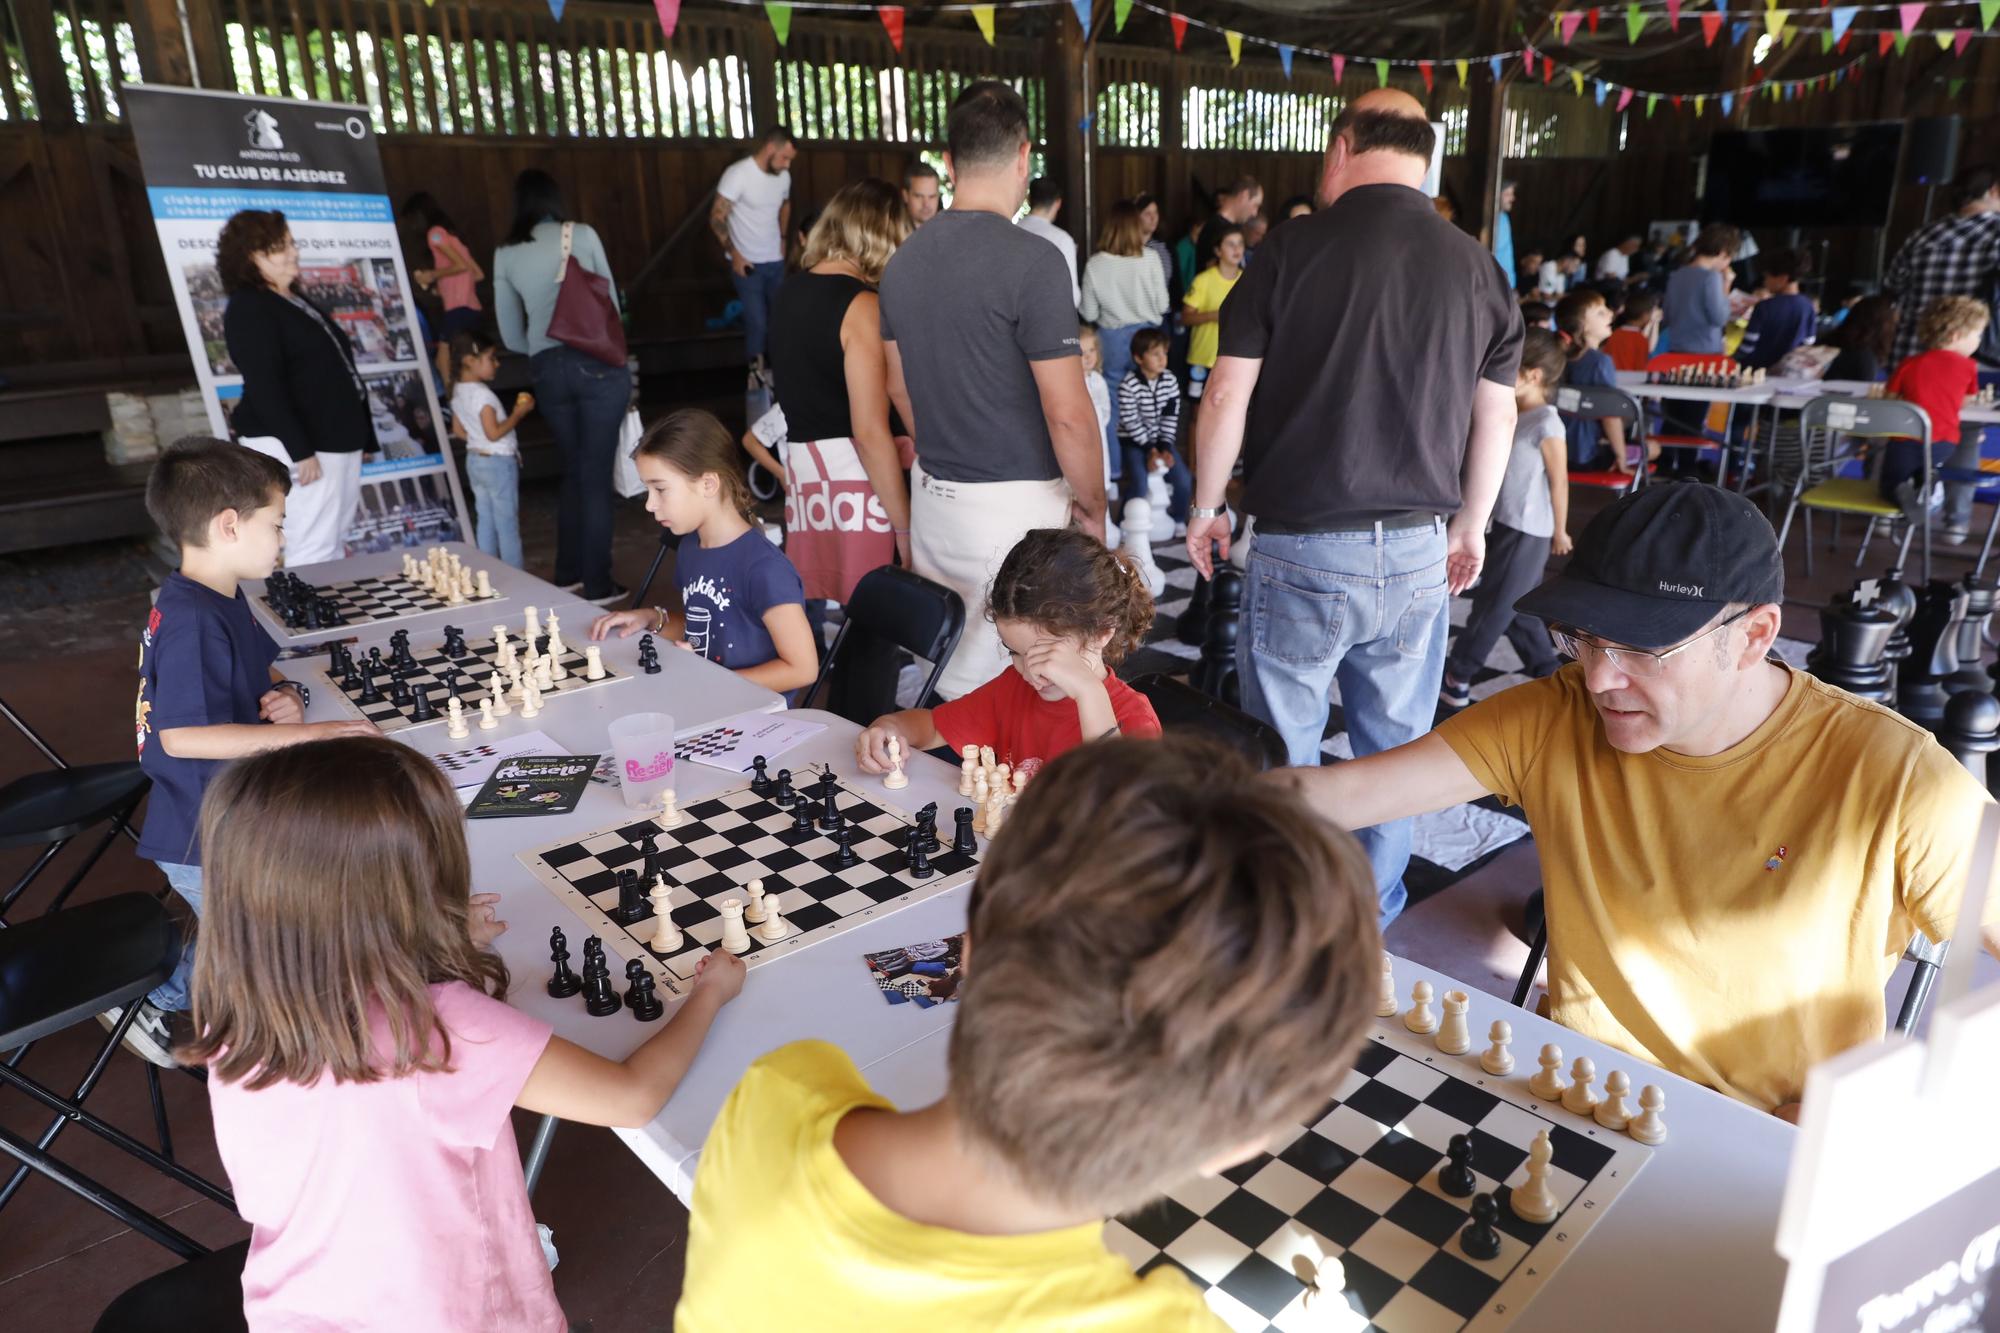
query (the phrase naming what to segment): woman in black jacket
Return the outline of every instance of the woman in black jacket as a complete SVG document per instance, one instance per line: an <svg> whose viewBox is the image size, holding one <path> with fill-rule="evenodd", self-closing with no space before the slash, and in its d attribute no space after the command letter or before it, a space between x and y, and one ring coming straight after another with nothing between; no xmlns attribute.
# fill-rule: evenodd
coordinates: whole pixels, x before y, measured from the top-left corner
<svg viewBox="0 0 2000 1333"><path fill-rule="evenodd" d="M342 558L344 537L358 505L362 453L374 445L370 408L349 339L333 319L305 298L298 282L298 252L282 212L245 209L226 221L218 241L217 269L229 298L223 320L228 353L242 377L242 393L231 422L240 442L289 466L293 481L286 512L286 564L292 568Z"/></svg>

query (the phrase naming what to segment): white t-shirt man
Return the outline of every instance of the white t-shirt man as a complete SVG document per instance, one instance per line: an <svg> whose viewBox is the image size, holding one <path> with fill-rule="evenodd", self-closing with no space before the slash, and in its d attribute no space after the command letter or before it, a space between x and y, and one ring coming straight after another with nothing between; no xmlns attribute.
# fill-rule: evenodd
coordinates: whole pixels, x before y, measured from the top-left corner
<svg viewBox="0 0 2000 1333"><path fill-rule="evenodd" d="M1597 261L1596 275L1601 278L1610 278L1623 281L1628 280L1630 272L1630 258L1620 247L1613 247L1602 254Z"/></svg>
<svg viewBox="0 0 2000 1333"><path fill-rule="evenodd" d="M759 264L784 261L785 251L779 220L780 209L790 196L790 170L773 173L766 172L752 156L735 162L722 174L717 193L731 204L726 220L735 253L747 262Z"/></svg>
<svg viewBox="0 0 2000 1333"><path fill-rule="evenodd" d="M1068 267L1072 287L1073 303L1080 305L1080 288L1077 265L1077 244L1071 235L1049 219L1030 213L1021 218L1017 224L1022 230L1030 232L1047 240L1061 252Z"/></svg>

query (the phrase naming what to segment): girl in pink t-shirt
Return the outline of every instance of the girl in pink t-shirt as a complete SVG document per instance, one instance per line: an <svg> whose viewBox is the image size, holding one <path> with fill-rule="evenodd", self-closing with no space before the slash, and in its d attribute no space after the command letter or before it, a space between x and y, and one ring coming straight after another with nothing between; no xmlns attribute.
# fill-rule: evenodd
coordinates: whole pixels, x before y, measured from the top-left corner
<svg viewBox="0 0 2000 1333"><path fill-rule="evenodd" d="M442 774L419 753L381 738L349 738L272 750L236 762L213 783L203 807L204 914L193 980L194 1043L179 1053L185 1062L207 1064L216 1140L242 1216L254 1227L241 1285L251 1330L565 1330L532 1215L510 1115L514 1108L605 1126L639 1127L654 1119L685 1073L719 1008L741 990L743 962L725 953L710 954L675 1016L621 1064L552 1036L549 1026L506 1005L507 968L486 946L505 926L493 919L494 895L472 895L462 812Z"/></svg>
<svg viewBox="0 0 2000 1333"><path fill-rule="evenodd" d="M421 287L435 286L444 310L444 320L436 335L439 343L448 343L455 333L479 328L483 308L477 294L477 284L486 275L460 237L451 219L428 192L418 191L405 200L401 215L413 224L421 227L433 261L431 268L414 270L410 277Z"/></svg>

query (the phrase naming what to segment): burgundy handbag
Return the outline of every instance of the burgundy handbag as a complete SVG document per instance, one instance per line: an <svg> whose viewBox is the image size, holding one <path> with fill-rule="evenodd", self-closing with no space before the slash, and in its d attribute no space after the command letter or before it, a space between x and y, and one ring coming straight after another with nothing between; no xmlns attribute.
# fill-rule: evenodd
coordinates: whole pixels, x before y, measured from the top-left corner
<svg viewBox="0 0 2000 1333"><path fill-rule="evenodd" d="M620 369L627 365L627 344L622 324L611 297L609 280L582 267L571 256L573 223L562 223L562 265L558 277L559 290L547 331L548 337Z"/></svg>

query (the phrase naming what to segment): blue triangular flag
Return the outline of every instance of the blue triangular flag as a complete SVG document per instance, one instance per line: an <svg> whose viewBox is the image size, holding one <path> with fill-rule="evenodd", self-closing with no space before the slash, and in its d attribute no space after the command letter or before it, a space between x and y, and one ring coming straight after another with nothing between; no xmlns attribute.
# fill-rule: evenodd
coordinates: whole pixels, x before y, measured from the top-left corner
<svg viewBox="0 0 2000 1333"><path fill-rule="evenodd" d="M1497 82L1502 77L1502 57L1498 55L1489 57L1489 64L1492 78Z"/></svg>
<svg viewBox="0 0 2000 1333"><path fill-rule="evenodd" d="M1732 113L1733 107L1734 95L1730 93L1723 93L1720 98L1720 102L1723 114L1727 116Z"/></svg>
<svg viewBox="0 0 2000 1333"><path fill-rule="evenodd" d="M1278 49L1278 54L1284 74L1287 79L1291 77L1294 53L1294 49L1291 45L1279 44Z"/></svg>
<svg viewBox="0 0 2000 1333"><path fill-rule="evenodd" d="M1832 37L1836 44L1845 36L1858 11L1858 6L1834 7L1830 12L1830 21Z"/></svg>
<svg viewBox="0 0 2000 1333"><path fill-rule="evenodd" d="M1083 136L1088 136L1094 123L1094 116L1087 114L1080 119L1078 126L1079 131Z"/></svg>
<svg viewBox="0 0 2000 1333"><path fill-rule="evenodd" d="M554 20L559 23L562 19L566 0L548 0L548 5Z"/></svg>
<svg viewBox="0 0 2000 1333"><path fill-rule="evenodd" d="M1594 89L1595 101L1598 106L1602 106L1605 100L1608 91L1607 86L1603 80L1594 80Z"/></svg>
<svg viewBox="0 0 2000 1333"><path fill-rule="evenodd" d="M1740 43L1749 32L1749 24L1745 22L1735 22L1730 25L1731 43Z"/></svg>
<svg viewBox="0 0 2000 1333"><path fill-rule="evenodd" d="M1072 0L1072 4L1083 32L1086 37L1090 34L1092 4L1091 0Z"/></svg>

